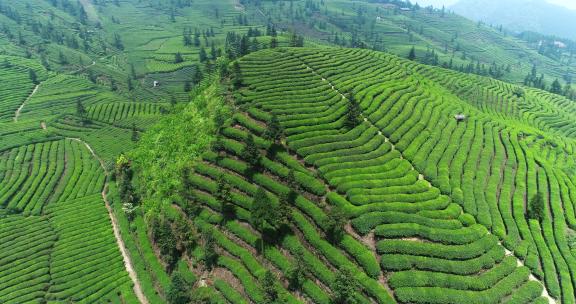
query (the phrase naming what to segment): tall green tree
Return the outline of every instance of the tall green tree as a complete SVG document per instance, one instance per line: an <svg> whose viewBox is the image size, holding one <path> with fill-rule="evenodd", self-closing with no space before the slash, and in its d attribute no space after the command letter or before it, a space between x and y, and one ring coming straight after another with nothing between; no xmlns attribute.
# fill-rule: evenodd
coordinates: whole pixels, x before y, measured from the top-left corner
<svg viewBox="0 0 576 304"><path fill-rule="evenodd" d="M200 62L206 62L208 60L208 56L206 51L204 47L203 46L200 50L199 54L199 58Z"/></svg>
<svg viewBox="0 0 576 304"><path fill-rule="evenodd" d="M528 208L528 218L537 220L541 222L544 218L545 214L545 202L542 193L539 192L530 200Z"/></svg>
<svg viewBox="0 0 576 304"><path fill-rule="evenodd" d="M413 61L414 60L416 59L416 51L414 46L413 46L410 51L408 57L408 59Z"/></svg>
<svg viewBox="0 0 576 304"><path fill-rule="evenodd" d="M269 213L271 205L270 199L267 194L265 190L261 187L259 187L254 197L251 208L251 216L250 220L255 229L256 229L262 234L261 243L261 252L263 255L264 249L264 231L266 224L266 219L270 218Z"/></svg>
<svg viewBox="0 0 576 304"><path fill-rule="evenodd" d="M137 142L139 138L139 134L135 123L132 124L131 133L131 139L133 142Z"/></svg>
<svg viewBox="0 0 576 304"><path fill-rule="evenodd" d="M174 61L176 64L184 62L184 59L181 53L180 52L176 52L178 53L175 53Z"/></svg>
<svg viewBox="0 0 576 304"><path fill-rule="evenodd" d="M331 287L333 292L332 299L332 303L337 304L356 304L357 302L353 295L358 287L358 283L354 277L352 272L349 268L344 268L337 272L336 277Z"/></svg>
<svg viewBox="0 0 576 304"><path fill-rule="evenodd" d="M337 206L333 206L328 213L328 219L326 227L328 238L331 242L336 243L340 242L344 234L345 230L344 228L347 222L347 217L346 213L343 208Z"/></svg>
<svg viewBox="0 0 576 304"><path fill-rule="evenodd" d="M274 303L278 300L279 296L278 291L276 285L276 280L277 280L274 274L269 270L267 270L261 280L261 285L267 302L265 303Z"/></svg>
<svg viewBox="0 0 576 304"><path fill-rule="evenodd" d="M202 236L203 243L204 246L202 247L204 252L203 257L204 266L210 270L216 265L218 257L216 250L216 246L213 231L209 230L207 231L203 231Z"/></svg>
<svg viewBox="0 0 576 304"><path fill-rule="evenodd" d="M280 124L280 123L276 114L272 114L272 116L269 123L267 124L267 128L264 134L264 137L268 140L272 141L274 144L278 144L284 134L284 132L283 128Z"/></svg>
<svg viewBox="0 0 576 304"><path fill-rule="evenodd" d="M236 60L233 65L232 74L232 80L234 88L237 89L241 87L243 82L243 79L241 69L239 64Z"/></svg>
<svg viewBox="0 0 576 304"><path fill-rule="evenodd" d="M87 121L87 112L81 100L77 100L76 105L76 112L77 116L81 118L83 124L84 123Z"/></svg>
<svg viewBox="0 0 576 304"><path fill-rule="evenodd" d="M227 221L233 219L235 216L235 207L232 199L231 188L227 181L225 180L223 175L220 175L217 180L217 187L215 197L219 202L221 207L221 211L223 215L223 220Z"/></svg>
<svg viewBox="0 0 576 304"><path fill-rule="evenodd" d="M169 303L172 304L188 304L190 301L190 288L187 283L183 276L179 271L175 271L171 277L171 281L169 289L166 296Z"/></svg>
<svg viewBox="0 0 576 304"><path fill-rule="evenodd" d="M301 248L297 248L297 252L294 256L295 261L287 271L288 287L291 291L300 290L302 286L308 275L309 271L308 265L306 263L303 258L303 252Z"/></svg>
<svg viewBox="0 0 576 304"><path fill-rule="evenodd" d="M254 136L251 134L249 134L246 140L245 145L242 151L242 158L250 165L252 169L258 169L260 162L262 156L258 148L255 143Z"/></svg>
<svg viewBox="0 0 576 304"><path fill-rule="evenodd" d="M554 94L558 94L561 95L562 93L562 87L558 79L555 79L551 86L550 91L550 92Z"/></svg>
<svg viewBox="0 0 576 304"><path fill-rule="evenodd" d="M350 91L347 95L348 100L346 118L345 122L345 126L349 129L353 129L361 123L361 116L362 112L358 103L355 99L354 94Z"/></svg>
<svg viewBox="0 0 576 304"><path fill-rule="evenodd" d="M39 81L36 73L33 69L29 69L29 78L32 82L33 84L38 85L39 83Z"/></svg>

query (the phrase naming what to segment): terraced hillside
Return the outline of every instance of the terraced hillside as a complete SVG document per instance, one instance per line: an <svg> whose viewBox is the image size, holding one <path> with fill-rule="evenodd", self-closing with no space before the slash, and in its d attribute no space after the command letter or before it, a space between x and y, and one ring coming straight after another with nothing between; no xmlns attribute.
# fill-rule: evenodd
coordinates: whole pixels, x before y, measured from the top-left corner
<svg viewBox="0 0 576 304"><path fill-rule="evenodd" d="M229 126L222 129L220 137L197 164L185 183L192 186L191 199L201 207L197 212L185 204L178 208L203 235L209 235L216 247L217 257L209 278L221 295L233 303L270 301L269 289L261 287L271 281L282 303L327 303L342 300L341 273L350 273L352 291L343 303L530 303L573 302L572 251L571 149L572 140L564 130L570 130L570 107L567 102L540 91L517 88L504 83L420 65L386 54L354 49L276 49L257 52L241 59L237 77L243 85L236 95L240 109ZM271 133L279 122L285 138L274 138ZM537 197L542 201L543 213L534 217ZM261 218L263 203L274 216ZM341 232L335 223L344 215ZM459 122L454 115L465 114L465 119ZM295 283L295 269L303 269ZM543 110L527 111L537 105Z"/></svg>
<svg viewBox="0 0 576 304"><path fill-rule="evenodd" d="M489 75L487 66L510 70L496 78L519 82L535 65L547 80L574 73L563 53L558 60L543 56L520 40L446 12L431 9L407 10L373 1L127 0L0 0L0 275L0 303L178 303L245 304L296 303L345 304L398 303L574 303L576 282L576 189L573 178L576 173L576 106L563 97L473 74ZM453 71L470 63L479 68L466 74ZM415 61L403 60L414 45ZM399 56L362 49L370 47L389 51ZM354 49L332 48L327 45L359 47Z"/></svg>
<svg viewBox="0 0 576 304"><path fill-rule="evenodd" d="M387 281L397 299L405 302L425 301L425 294L439 291L435 287L463 290L476 288L451 285L430 272L435 271L470 275L482 269L482 254L472 253L474 248L482 248L481 252L493 254L490 264L501 260L505 254L497 247L498 239L541 280L552 297L565 303L574 302L572 270L575 265L571 250L573 229L572 165L570 129L571 105L560 98L536 90L528 90L523 97L513 98L514 87L498 82L418 65L389 55L357 50L289 50L260 52L241 61L246 88L241 94L253 117L265 120L273 112L286 128L288 146L308 164L317 168L320 175L341 197L332 200L332 205L341 205L348 209L356 232L369 239L376 237L375 250L380 255L383 268L394 272ZM353 129L345 128L348 91L362 109L363 122ZM530 219L527 210L538 193L544 201L545 210L540 219ZM425 226L450 230L460 225L470 226L461 233L447 232L445 239ZM475 268L440 262L474 258ZM467 244L465 233L478 233L471 244L457 249L458 244ZM427 274L420 283L401 271L411 270L410 274ZM398 155L396 163L385 157L387 149ZM415 214L419 213L443 222L433 224ZM478 237L485 234L473 218L495 236ZM435 294L440 298L454 296L451 290ZM465 112L466 120L459 123L453 116ZM433 215L436 209L443 210L442 216ZM428 189L424 180L431 181L433 188ZM489 96L480 106L480 96ZM460 224L451 222L455 217L460 219Z"/></svg>
<svg viewBox="0 0 576 304"><path fill-rule="evenodd" d="M270 19L280 27L290 28L294 27L312 37L346 47L361 47L389 52L405 58L414 46L416 58L422 63L440 65L454 69L463 69L473 73L478 73L478 68L484 66L484 74L516 83L522 83L534 65L544 75L549 86L555 78L562 79L573 72L569 52L564 53L560 48L554 50L561 55L554 57L545 55L532 45L511 34L507 33L507 29L469 20L440 7L423 7L416 5L417 1L351 1L343 0L321 1L261 1L245 0L247 11L255 11L254 17L262 21ZM496 66L500 71L487 71Z"/></svg>
<svg viewBox="0 0 576 304"><path fill-rule="evenodd" d="M77 140L66 139L23 146L3 152L0 157L2 208L11 212L0 216L2 245L0 249L0 267L3 279L0 285L0 302L5 303L54 302L69 301L91 303L106 301L120 301L137 302L127 273L113 234L110 220L100 193L104 185L105 177L99 163L84 144Z"/></svg>

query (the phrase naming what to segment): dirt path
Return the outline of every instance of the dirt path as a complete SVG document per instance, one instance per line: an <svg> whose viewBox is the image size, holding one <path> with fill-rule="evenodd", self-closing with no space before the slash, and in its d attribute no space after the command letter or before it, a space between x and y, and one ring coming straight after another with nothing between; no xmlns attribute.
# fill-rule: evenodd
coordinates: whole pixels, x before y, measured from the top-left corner
<svg viewBox="0 0 576 304"><path fill-rule="evenodd" d="M109 202L107 198L108 182L107 180L101 193L103 199L111 221L115 238L124 260L125 267L134 285L133 289L140 303L145 304L149 304L148 300L143 293L142 288L133 267L133 264L128 251L122 238L119 227L118 222ZM97 155L89 144L77 138L68 138L84 144L96 160L98 160L107 177L109 173L106 169L104 161Z"/></svg>
<svg viewBox="0 0 576 304"><path fill-rule="evenodd" d="M96 61L92 61L92 63L88 65L82 67L77 70L70 72L68 72L72 75L78 74L82 72L95 65L96 65Z"/></svg>
<svg viewBox="0 0 576 304"><path fill-rule="evenodd" d="M21 111L25 105L32 97L38 90L40 86L40 84L39 84L35 86L33 90L25 100L20 106L15 113L14 120L14 122L17 122L20 115Z"/></svg>
<svg viewBox="0 0 576 304"><path fill-rule="evenodd" d="M557 303L555 299L550 296L544 284L539 280L530 272L529 280L538 282L543 285L543 290L541 296L547 299L550 304L554 304ZM504 248L506 256L514 256L514 254L509 250L504 247L501 242L497 243ZM519 259L517 259L517 266L520 267L525 266L523 262Z"/></svg>

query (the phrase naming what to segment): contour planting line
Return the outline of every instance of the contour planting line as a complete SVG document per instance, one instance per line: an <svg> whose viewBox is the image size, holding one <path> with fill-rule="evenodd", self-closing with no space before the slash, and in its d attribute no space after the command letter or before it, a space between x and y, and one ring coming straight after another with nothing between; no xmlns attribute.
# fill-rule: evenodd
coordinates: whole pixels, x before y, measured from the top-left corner
<svg viewBox="0 0 576 304"><path fill-rule="evenodd" d="M321 75L301 59L297 57L306 67L306 69L310 71L315 75L322 78L322 80L328 84L330 88L338 93L344 99L348 99L345 95L336 88L330 81L330 80ZM541 284L543 288L541 296L546 298L550 304L554 304L557 303L555 299L549 295L546 286L543 282L539 280L533 275L532 270L530 273L529 280L537 282ZM503 247L507 256L514 256L517 260L517 264L519 267L524 266L524 263L509 250L499 241L498 244ZM378 133L379 136L384 136L386 142L389 142L392 146L392 150L397 150L392 141L387 137L380 131ZM361 115L364 121L374 128L379 129L367 118L362 114ZM414 169L412 162L408 160L412 166L412 169ZM488 234L492 234L489 231Z"/></svg>

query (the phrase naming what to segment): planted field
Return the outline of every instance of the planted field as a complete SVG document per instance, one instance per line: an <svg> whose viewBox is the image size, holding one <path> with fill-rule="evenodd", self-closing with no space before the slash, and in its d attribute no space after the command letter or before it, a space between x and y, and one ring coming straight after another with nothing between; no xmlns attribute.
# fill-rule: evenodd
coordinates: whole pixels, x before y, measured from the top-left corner
<svg viewBox="0 0 576 304"><path fill-rule="evenodd" d="M95 162L91 155L85 152L85 147L77 141L65 140L60 140L24 146L4 152L0 160L0 188L2 207L18 212L22 212L26 215L40 215L48 203L99 193L103 185L103 176L99 169L99 163Z"/></svg>
<svg viewBox="0 0 576 304"><path fill-rule="evenodd" d="M51 260L51 284L46 297L50 301L69 301L98 302L115 297L123 289L130 291L131 281L125 271L123 261L113 235L110 221L100 193L59 202L48 206L47 214L58 236L50 256ZM77 188L90 183L90 179L81 180Z"/></svg>
<svg viewBox="0 0 576 304"><path fill-rule="evenodd" d="M23 217L15 215L0 217L0 275L3 279L0 283L0 303L38 303L44 300L46 290L50 284L50 253L57 239L57 235L47 220L40 217Z"/></svg>
<svg viewBox="0 0 576 304"><path fill-rule="evenodd" d="M36 85L30 78L29 71L31 70L37 73L38 81L44 77L45 71L36 61L28 60L18 57L4 56L0 56L0 78L2 81L0 84L0 92L2 99L0 102L0 121L10 121L14 119L15 113L22 103L24 103L28 97L33 91Z"/></svg>
<svg viewBox="0 0 576 304"><path fill-rule="evenodd" d="M396 301L415 303L461 303L465 299L474 303L497 303L508 300L526 304L547 295L570 302L572 257L566 238L569 233L563 214L554 211L560 203L571 211L570 199L565 177L546 160L538 157L536 172L522 178L519 165L506 165L519 157L515 153L555 151L556 146L533 143L525 144L512 140L496 145L521 125L499 123L491 120L494 112L483 113L438 84L417 74L420 67L392 56L356 50L298 50L262 51L241 60L243 82L249 89L242 90L240 100L247 105L247 112L236 116L233 128L223 129L222 152L206 154L204 163L197 166L192 182L198 189L197 197L211 210L220 210L215 195L217 180L223 178L232 186L236 215L240 222L249 222L251 198L260 185L277 201L286 193L286 174L291 169L313 179L301 184L301 191L308 194L295 200L292 210L292 225L295 232L293 241L323 251L327 268L354 265L369 277L377 278L383 275ZM256 145L265 152L271 144L261 137L272 113L277 116L286 132L288 147L317 172L309 171L290 155L281 153L272 158L266 156L260 161L264 171L245 176L249 166L241 157L249 133L254 134ZM330 205L343 208L349 216L351 229L336 247L314 240L314 233L325 234L323 219L331 208L318 203L323 196ZM528 218L525 207L535 193L544 191L547 212L541 220ZM361 122L351 130L345 124L349 91L362 107ZM386 296L367 279L358 275L362 292L378 302L386 302ZM241 270L226 261L221 265L236 275L244 285L244 292L249 298L251 285ZM329 294L330 281L316 272L315 280L327 280L320 289ZM226 228L245 240L247 236L236 230L238 226L227 221ZM465 123L455 123L454 113L467 113ZM246 266L251 264L239 252L231 254ZM338 251L345 252L350 264L338 257ZM322 292L310 292L307 296L317 299ZM472 144L478 135L485 144ZM235 250L222 239L226 251ZM375 261L385 272L375 271ZM472 183L486 185L479 191ZM501 116L510 115L511 111L499 111ZM258 279L258 271L254 270L252 276ZM435 128L438 124L447 126L443 129ZM220 220L211 215L211 222ZM505 247L513 251L511 257Z"/></svg>
<svg viewBox="0 0 576 304"><path fill-rule="evenodd" d="M66 139L23 146L3 152L0 157L0 185L2 208L13 213L21 213L29 217L17 215L0 216L0 270L3 279L0 285L0 302L5 303L22 303L30 301L80 301L88 303L101 303L104 299L134 303L135 299L131 288L132 284L124 268L123 260L113 235L110 220L101 195L104 185L105 177L100 164L81 141Z"/></svg>
<svg viewBox="0 0 576 304"><path fill-rule="evenodd" d="M88 110L88 117L93 120L111 123L133 117L150 116L159 115L161 104L155 103L103 103L90 107Z"/></svg>
<svg viewBox="0 0 576 304"><path fill-rule="evenodd" d="M205 154L189 181L194 190L193 198L202 205L202 212L193 221L199 231L213 235L219 254L215 279L230 281L230 276L235 277L234 287L222 285L216 289L225 297L240 296L249 301L260 302L266 297L259 285L267 269L273 271L280 299L287 303L311 302L328 304L337 292L335 270L350 269L357 284L353 298L360 303L509 303L548 302L552 297L569 303L572 298L571 255L566 238L565 218L555 220L557 206L570 198L566 178L545 159L537 158L536 172L522 176L520 154L545 148L535 143L519 143L508 136L520 125L500 123L493 118L510 116L516 110L482 111L435 81L418 73L424 68L393 56L358 50L335 50L281 49L257 52L240 60L244 88L237 95L244 110L235 115L231 126L221 130L221 138L212 151ZM263 189L271 207L287 205L289 222L286 230L272 242L254 220L254 205ZM525 208L532 195L545 190L546 213L542 219L530 219ZM286 133L285 144L275 145L265 137L273 116L277 118ZM335 210L343 210L347 218L341 238L331 242L331 219ZM305 267L308 271L296 294L290 286L293 267ZM354 125L350 126L347 108L356 99L361 111ZM255 146L259 153L257 164L246 153L249 146ZM466 121L458 124L453 116L466 112ZM223 187L231 189L228 203L222 196Z"/></svg>

